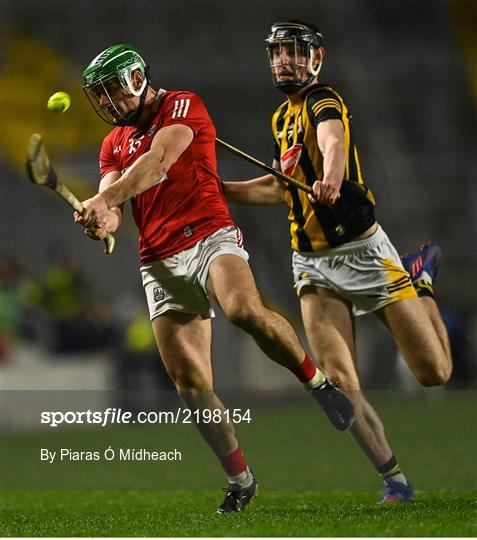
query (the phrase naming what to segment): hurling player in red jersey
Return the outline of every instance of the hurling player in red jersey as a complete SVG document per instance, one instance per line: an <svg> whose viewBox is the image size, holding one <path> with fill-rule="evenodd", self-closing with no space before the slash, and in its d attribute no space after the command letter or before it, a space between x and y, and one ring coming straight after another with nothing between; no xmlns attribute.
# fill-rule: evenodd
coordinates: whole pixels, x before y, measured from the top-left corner
<svg viewBox="0 0 477 540"><path fill-rule="evenodd" d="M217 174L215 151L215 128L201 99L191 92L155 90L149 86L148 68L134 47L122 44L108 48L94 59L83 74L85 92L99 116L115 127L103 142L100 160L101 180L98 194L83 203L86 210L82 216L74 215L90 236L99 239L120 227L123 203L130 198L136 224L139 230L141 272L153 327L161 357L184 402L193 410L226 410L214 392L210 353L211 343L211 298L215 299L229 320L250 334L269 357L294 373L322 406L329 419L337 429L347 430L353 422L354 412L348 398L329 382L304 351L293 329L283 317L263 305L248 264L240 233L231 219ZM257 484L236 438L234 427L223 413L221 423L198 423L197 427L218 458L229 479L229 488L218 513L241 511L254 496Z"/></svg>

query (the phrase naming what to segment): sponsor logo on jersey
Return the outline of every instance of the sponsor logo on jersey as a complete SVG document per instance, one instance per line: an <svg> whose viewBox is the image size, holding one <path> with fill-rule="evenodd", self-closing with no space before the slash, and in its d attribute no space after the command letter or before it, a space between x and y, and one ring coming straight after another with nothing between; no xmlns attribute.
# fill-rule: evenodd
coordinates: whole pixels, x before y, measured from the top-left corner
<svg viewBox="0 0 477 540"><path fill-rule="evenodd" d="M285 137L287 141L288 145L293 144L295 124L295 120L293 119L288 125L287 130L278 131L276 136L279 141ZM298 140L302 136L304 132L302 124L302 120L300 116L297 120L297 136Z"/></svg>
<svg viewBox="0 0 477 540"><path fill-rule="evenodd" d="M285 152L282 154L280 159L281 169L284 173L288 175L292 175L295 169L299 162L301 156L302 150L302 144L295 144Z"/></svg>
<svg viewBox="0 0 477 540"><path fill-rule="evenodd" d="M142 140L144 137L144 135L140 136L142 137L136 138L132 137L128 139L129 143L129 152L128 152L130 155L136 152L139 148L141 146Z"/></svg>
<svg viewBox="0 0 477 540"><path fill-rule="evenodd" d="M157 284L158 285L155 285L153 289L153 293L154 301L158 302L164 300L165 296L165 292L163 287L161 285Z"/></svg>
<svg viewBox="0 0 477 540"><path fill-rule="evenodd" d="M296 128L296 133L297 137L295 140L300 140L301 137L303 133L303 129L301 117L300 115L296 120L294 119L289 123L286 134L287 141L288 145L292 145L294 140L295 124L295 121L297 125Z"/></svg>
<svg viewBox="0 0 477 540"><path fill-rule="evenodd" d="M119 146L114 146L113 150L113 154L117 154L121 152L122 148L120 144Z"/></svg>
<svg viewBox="0 0 477 540"><path fill-rule="evenodd" d="M184 235L186 238L192 236L193 232L192 228L190 226L186 226L183 230Z"/></svg>

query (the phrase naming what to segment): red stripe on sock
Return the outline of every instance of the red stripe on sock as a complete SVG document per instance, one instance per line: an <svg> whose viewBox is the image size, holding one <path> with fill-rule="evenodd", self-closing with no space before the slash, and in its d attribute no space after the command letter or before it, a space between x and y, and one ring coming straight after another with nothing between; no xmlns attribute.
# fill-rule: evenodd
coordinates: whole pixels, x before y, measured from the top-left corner
<svg viewBox="0 0 477 540"><path fill-rule="evenodd" d="M247 464L242 450L239 445L236 450L224 457L219 459L223 469L229 477L236 476L246 470Z"/></svg>
<svg viewBox="0 0 477 540"><path fill-rule="evenodd" d="M303 384L309 381L315 376L317 369L315 365L312 361L310 357L306 354L303 362L297 366L289 368Z"/></svg>

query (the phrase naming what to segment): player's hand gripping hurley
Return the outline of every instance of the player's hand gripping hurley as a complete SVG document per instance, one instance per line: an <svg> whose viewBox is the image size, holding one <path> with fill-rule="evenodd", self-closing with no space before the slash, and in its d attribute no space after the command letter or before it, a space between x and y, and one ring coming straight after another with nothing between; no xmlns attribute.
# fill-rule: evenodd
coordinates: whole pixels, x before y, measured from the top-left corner
<svg viewBox="0 0 477 540"><path fill-rule="evenodd" d="M51 164L40 134L33 134L28 145L27 162L27 171L29 179L36 185L43 185L50 188L69 204L74 210L80 214L84 213L84 208L80 202L66 186L59 181L56 173ZM105 246L105 253L110 255L113 251L115 246L115 238L109 232L104 240Z"/></svg>

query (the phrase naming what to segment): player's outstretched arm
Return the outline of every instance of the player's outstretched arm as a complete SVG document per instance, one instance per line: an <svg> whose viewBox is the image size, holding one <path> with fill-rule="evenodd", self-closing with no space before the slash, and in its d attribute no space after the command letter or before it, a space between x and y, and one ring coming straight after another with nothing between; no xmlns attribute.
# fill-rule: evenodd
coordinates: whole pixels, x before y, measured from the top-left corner
<svg viewBox="0 0 477 540"><path fill-rule="evenodd" d="M345 152L344 129L341 120L335 119L329 119L319 123L317 127L317 140L319 148L323 156L323 178L321 182L318 181L313 184L314 199L321 203L328 204L334 204L339 197L341 185L344 177L346 160Z"/></svg>
<svg viewBox="0 0 477 540"><path fill-rule="evenodd" d="M227 181L222 183L225 196L228 202L235 203L253 205L275 205L283 202L283 188L272 175L267 175L262 177L257 178L246 181Z"/></svg>
<svg viewBox="0 0 477 540"><path fill-rule="evenodd" d="M244 181L228 181L222 182L225 196L228 202L241 204L254 205L275 205L284 202L284 198L285 188L273 175L269 174L264 176ZM278 169L279 165L274 159L273 167Z"/></svg>
<svg viewBox="0 0 477 540"><path fill-rule="evenodd" d="M107 211L120 205L130 198L145 191L157 183L163 180L169 169L177 160L192 141L194 134L191 128L182 124L176 124L160 128L152 141L150 150L138 158L131 167L114 182L94 197L83 203L86 209L85 220L92 220L97 223L101 223Z"/></svg>

